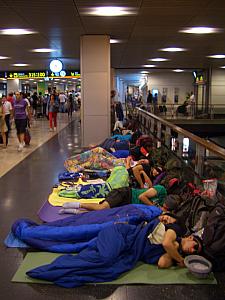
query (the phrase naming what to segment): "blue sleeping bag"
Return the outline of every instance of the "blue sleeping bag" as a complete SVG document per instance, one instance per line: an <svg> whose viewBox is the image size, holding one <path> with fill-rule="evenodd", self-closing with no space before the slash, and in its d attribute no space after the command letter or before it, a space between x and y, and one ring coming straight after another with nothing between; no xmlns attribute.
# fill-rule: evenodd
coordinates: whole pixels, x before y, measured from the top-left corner
<svg viewBox="0 0 225 300"><path fill-rule="evenodd" d="M56 259L50 264L39 267L29 271L26 274L31 277L39 279L51 281L60 286L70 288L80 286L86 283L95 282L105 282L114 280L121 274L133 268L139 260L153 264L157 263L161 255L165 253L162 245L152 245L147 238L150 232L152 232L160 220L155 219L145 226L143 223L138 225L122 224L113 224L101 230L93 244L89 246L77 255L63 255Z"/></svg>
<svg viewBox="0 0 225 300"><path fill-rule="evenodd" d="M71 180L79 178L82 176L82 173L74 172L66 172L68 171L60 173L58 175L58 180L60 181L67 180Z"/></svg>
<svg viewBox="0 0 225 300"><path fill-rule="evenodd" d="M16 237L32 247L46 251L62 253L72 253L79 252L88 246L94 244L96 237L101 230L115 223L122 222L127 222L136 225L144 221L148 222L162 213L159 208L153 206L139 205L127 205L106 210L94 211L69 217L64 219L40 225L37 224L32 221L25 219L21 219L15 222L12 226L12 231Z"/></svg>

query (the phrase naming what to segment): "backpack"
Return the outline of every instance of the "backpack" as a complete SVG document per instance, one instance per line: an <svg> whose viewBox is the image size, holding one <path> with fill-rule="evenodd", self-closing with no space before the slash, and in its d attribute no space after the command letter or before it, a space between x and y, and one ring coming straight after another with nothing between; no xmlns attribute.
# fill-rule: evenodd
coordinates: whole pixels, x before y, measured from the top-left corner
<svg viewBox="0 0 225 300"><path fill-rule="evenodd" d="M153 143L152 138L150 136L146 135L143 135L139 137L136 141L136 146L140 146L141 147L145 146L146 143Z"/></svg>
<svg viewBox="0 0 225 300"><path fill-rule="evenodd" d="M214 271L225 271L225 214L225 202L220 200L216 205L209 215L206 226L205 226L202 238L203 242L203 251L205 256L212 262Z"/></svg>

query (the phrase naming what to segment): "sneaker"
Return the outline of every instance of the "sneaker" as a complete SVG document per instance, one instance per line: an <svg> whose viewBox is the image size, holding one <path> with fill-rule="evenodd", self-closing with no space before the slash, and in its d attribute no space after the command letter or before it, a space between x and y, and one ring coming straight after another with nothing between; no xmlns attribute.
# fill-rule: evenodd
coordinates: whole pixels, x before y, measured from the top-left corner
<svg viewBox="0 0 225 300"><path fill-rule="evenodd" d="M18 152L21 152L23 149L23 145L21 144L19 144L18 149L17 148Z"/></svg>
<svg viewBox="0 0 225 300"><path fill-rule="evenodd" d="M51 128L48 130L52 132L53 130L53 128Z"/></svg>
<svg viewBox="0 0 225 300"><path fill-rule="evenodd" d="M58 130L56 129L58 128L54 127L54 131Z"/></svg>

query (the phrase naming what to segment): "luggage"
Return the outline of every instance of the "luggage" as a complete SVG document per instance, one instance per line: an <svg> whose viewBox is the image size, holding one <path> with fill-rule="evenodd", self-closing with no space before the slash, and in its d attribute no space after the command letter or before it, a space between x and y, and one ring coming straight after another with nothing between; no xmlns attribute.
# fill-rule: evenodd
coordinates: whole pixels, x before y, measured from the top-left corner
<svg viewBox="0 0 225 300"><path fill-rule="evenodd" d="M24 135L24 141L26 145L29 145L30 144L31 136L29 131L27 127Z"/></svg>

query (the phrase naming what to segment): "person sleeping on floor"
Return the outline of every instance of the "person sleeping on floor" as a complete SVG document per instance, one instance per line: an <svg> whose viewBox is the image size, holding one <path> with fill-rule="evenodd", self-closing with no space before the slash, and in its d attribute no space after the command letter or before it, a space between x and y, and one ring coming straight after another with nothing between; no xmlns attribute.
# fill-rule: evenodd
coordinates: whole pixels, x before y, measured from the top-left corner
<svg viewBox="0 0 225 300"><path fill-rule="evenodd" d="M154 205L162 207L164 202L167 195L167 192L164 186L159 185L155 185L154 187L142 189L136 189L128 187L119 188L111 190L103 201L98 204L94 203L67 202L63 204L62 209L59 210L59 214L70 213L80 213L80 208L87 210L100 210L112 208L121 206L129 204L144 204L149 206Z"/></svg>
<svg viewBox="0 0 225 300"><path fill-rule="evenodd" d="M98 234L93 243L76 255L69 254L60 256L51 263L31 270L26 273L29 277L50 281L57 285L68 288L76 287L93 282L108 282L118 278L121 274L130 270L135 267L138 261L150 264L157 264L159 268L168 268L174 264L180 267L184 267L184 256L188 254L199 254L203 248L198 238L193 236L183 237L183 230L178 220L170 216L164 215L154 219L148 223L144 223L137 225L133 225L125 223L114 223L102 229Z"/></svg>

